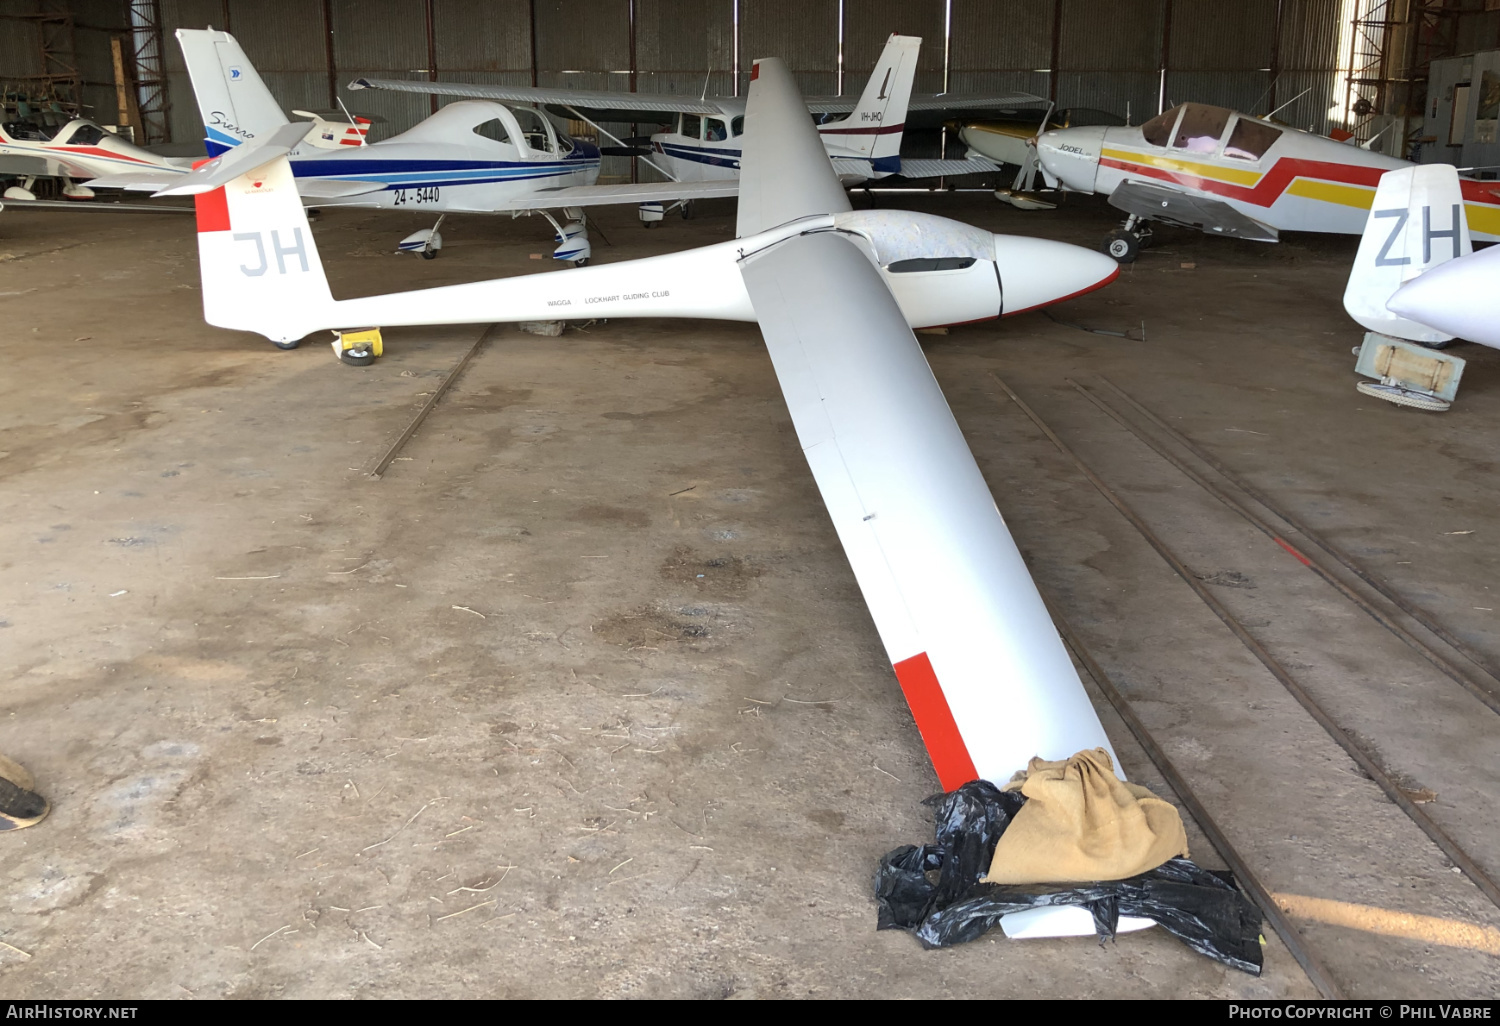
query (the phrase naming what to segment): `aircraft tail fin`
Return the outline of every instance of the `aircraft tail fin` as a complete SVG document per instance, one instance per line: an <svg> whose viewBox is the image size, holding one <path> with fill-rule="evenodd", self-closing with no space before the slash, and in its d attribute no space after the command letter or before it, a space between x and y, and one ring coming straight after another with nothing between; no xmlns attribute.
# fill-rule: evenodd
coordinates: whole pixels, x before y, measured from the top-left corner
<svg viewBox="0 0 1500 1026"><path fill-rule="evenodd" d="M853 111L844 120L819 127L820 134L837 137L840 148L853 155L869 158L876 172L895 173L900 171L899 151L922 38L893 34L889 39Z"/></svg>
<svg viewBox="0 0 1500 1026"><path fill-rule="evenodd" d="M218 327L259 333L276 342L293 342L330 325L334 302L287 155L310 126L297 122L200 165L177 184L156 195L193 195L195 200L202 291L205 321Z"/></svg>
<svg viewBox="0 0 1500 1026"><path fill-rule="evenodd" d="M226 32L212 30L178 29L176 35L182 50L205 129L205 142L209 156L217 156L230 148L273 131L289 121L234 37Z"/></svg>
<svg viewBox="0 0 1500 1026"><path fill-rule="evenodd" d="M1453 166L1436 164L1412 166L1387 172L1380 180L1345 292L1344 303L1348 315L1369 330L1418 342L1443 342L1454 337L1394 314L1386 304L1404 283L1445 262L1473 252L1458 176Z"/></svg>

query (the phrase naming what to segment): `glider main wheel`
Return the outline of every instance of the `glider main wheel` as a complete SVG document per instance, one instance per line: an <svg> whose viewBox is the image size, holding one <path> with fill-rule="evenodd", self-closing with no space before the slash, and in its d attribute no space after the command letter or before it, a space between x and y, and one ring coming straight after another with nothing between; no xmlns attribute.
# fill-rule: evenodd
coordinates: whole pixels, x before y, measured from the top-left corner
<svg viewBox="0 0 1500 1026"><path fill-rule="evenodd" d="M369 367L375 362L375 355L372 347L367 343L363 343L342 352L339 357L341 363L353 367Z"/></svg>
<svg viewBox="0 0 1500 1026"><path fill-rule="evenodd" d="M1417 343L1426 348L1437 350L1447 349L1457 340L1451 339L1450 340L1429 342L1425 341Z"/></svg>
<svg viewBox="0 0 1500 1026"><path fill-rule="evenodd" d="M423 259L428 260L436 259L438 255L437 250L425 249L421 254Z"/></svg>
<svg viewBox="0 0 1500 1026"><path fill-rule="evenodd" d="M300 344L300 340L292 340L288 341L274 341L273 345L282 350L292 350L297 348Z"/></svg>
<svg viewBox="0 0 1500 1026"><path fill-rule="evenodd" d="M1107 235L1103 247L1103 251L1119 263L1124 264L1134 262L1138 257L1141 247L1140 240L1133 233L1118 229Z"/></svg>

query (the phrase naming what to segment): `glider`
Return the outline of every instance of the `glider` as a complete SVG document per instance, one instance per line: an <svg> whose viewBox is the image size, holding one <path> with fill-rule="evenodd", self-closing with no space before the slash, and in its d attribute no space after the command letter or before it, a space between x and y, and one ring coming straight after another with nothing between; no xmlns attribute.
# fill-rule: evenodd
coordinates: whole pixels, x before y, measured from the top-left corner
<svg viewBox="0 0 1500 1026"><path fill-rule="evenodd" d="M195 195L205 316L209 323L288 342L320 329L592 317L697 317L758 322L802 447L943 786L948 790L978 776L1003 783L1034 755L1056 759L1109 742L916 338L911 326L979 320L1048 304L1106 285L1118 275L1118 266L1104 255L1059 242L993 234L933 215L897 211L853 211L783 62L758 60L749 92L737 238L685 252L582 268L348 300L333 299L295 186L285 139L261 139L199 168L171 193Z"/></svg>

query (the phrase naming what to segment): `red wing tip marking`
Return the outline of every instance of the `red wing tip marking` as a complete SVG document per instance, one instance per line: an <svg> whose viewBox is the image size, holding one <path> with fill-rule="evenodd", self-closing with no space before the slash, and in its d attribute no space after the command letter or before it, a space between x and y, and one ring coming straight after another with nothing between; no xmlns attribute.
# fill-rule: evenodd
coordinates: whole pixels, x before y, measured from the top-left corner
<svg viewBox="0 0 1500 1026"><path fill-rule="evenodd" d="M1014 316L1073 299L1097 290L1113 282L1119 277L1120 270L1117 265L1109 275L1095 283L1073 293L1019 310L1003 312L1001 316L1006 317Z"/></svg>
<svg viewBox="0 0 1500 1026"><path fill-rule="evenodd" d="M231 224L224 186L209 192L197 194L194 198L198 233L225 231L231 230Z"/></svg>
<svg viewBox="0 0 1500 1026"><path fill-rule="evenodd" d="M923 652L895 664L894 670L944 791L950 791L975 779L978 775L927 654Z"/></svg>

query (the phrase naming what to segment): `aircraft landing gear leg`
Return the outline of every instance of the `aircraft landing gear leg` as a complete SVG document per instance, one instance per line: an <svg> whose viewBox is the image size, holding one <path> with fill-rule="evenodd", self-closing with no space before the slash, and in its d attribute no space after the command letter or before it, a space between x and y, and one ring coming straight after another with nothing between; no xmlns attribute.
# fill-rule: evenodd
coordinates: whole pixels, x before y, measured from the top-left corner
<svg viewBox="0 0 1500 1026"><path fill-rule="evenodd" d="M1141 249L1148 245L1151 234L1150 229L1140 227L1143 223L1137 215L1130 215L1121 228L1111 232L1105 239L1103 251L1121 264L1135 262Z"/></svg>

